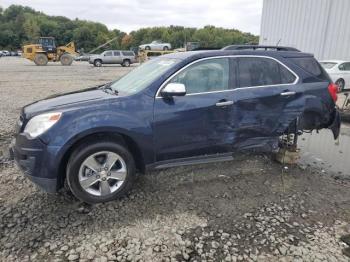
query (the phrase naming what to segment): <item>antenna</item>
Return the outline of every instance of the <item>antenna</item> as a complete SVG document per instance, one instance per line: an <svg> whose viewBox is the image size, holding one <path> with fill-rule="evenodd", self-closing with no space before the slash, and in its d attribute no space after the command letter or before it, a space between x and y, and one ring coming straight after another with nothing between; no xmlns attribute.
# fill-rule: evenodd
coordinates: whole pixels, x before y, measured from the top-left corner
<svg viewBox="0 0 350 262"><path fill-rule="evenodd" d="M281 37L276 44L277 47L281 41Z"/></svg>

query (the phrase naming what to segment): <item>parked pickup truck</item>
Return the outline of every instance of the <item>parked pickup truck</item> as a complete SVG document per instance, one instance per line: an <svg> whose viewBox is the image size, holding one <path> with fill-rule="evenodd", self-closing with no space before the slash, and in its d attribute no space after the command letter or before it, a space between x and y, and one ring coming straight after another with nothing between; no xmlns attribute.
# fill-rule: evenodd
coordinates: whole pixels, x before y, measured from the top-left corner
<svg viewBox="0 0 350 262"><path fill-rule="evenodd" d="M99 55L94 55L89 57L89 63L95 65L93 66L99 67L103 65L104 64L119 64L123 66L123 67L127 67L136 62L135 52L131 51L111 50L107 50L109 51L105 51Z"/></svg>
<svg viewBox="0 0 350 262"><path fill-rule="evenodd" d="M312 55L298 51L218 50L211 51L179 52L158 57L139 66L118 80L96 87L50 97L23 107L18 121L12 151L18 164L28 178L48 192L55 192L66 183L75 196L83 201L90 203L106 202L120 197L130 190L138 172L145 173L150 170L184 165L231 160L233 152L241 150L278 151L280 139L292 129L298 131L330 128L336 140L340 130L340 117L335 105L337 98L337 87Z"/></svg>

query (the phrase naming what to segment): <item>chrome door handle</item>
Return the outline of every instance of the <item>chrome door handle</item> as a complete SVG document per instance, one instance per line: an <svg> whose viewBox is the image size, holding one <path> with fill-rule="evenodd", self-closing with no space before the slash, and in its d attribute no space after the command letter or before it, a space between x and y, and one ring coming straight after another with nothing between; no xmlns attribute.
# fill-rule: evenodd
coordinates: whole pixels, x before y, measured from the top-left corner
<svg viewBox="0 0 350 262"><path fill-rule="evenodd" d="M234 102L232 101L224 101L222 102L217 102L216 105L217 107L221 107L226 106L233 105Z"/></svg>
<svg viewBox="0 0 350 262"><path fill-rule="evenodd" d="M297 93L293 91L287 91L285 92L280 93L281 96L289 96L294 95Z"/></svg>

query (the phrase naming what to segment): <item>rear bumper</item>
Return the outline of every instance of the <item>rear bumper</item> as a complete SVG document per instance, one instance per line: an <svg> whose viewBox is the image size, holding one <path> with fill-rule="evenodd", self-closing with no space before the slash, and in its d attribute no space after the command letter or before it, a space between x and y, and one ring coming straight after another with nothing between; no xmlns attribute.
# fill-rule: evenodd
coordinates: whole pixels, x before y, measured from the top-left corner
<svg viewBox="0 0 350 262"><path fill-rule="evenodd" d="M10 148L10 155L13 156L16 163L26 177L35 184L41 189L49 193L53 193L57 192L57 167L52 167L50 159L52 159L52 151L43 143L38 139L28 139L23 135L19 134L16 139L12 141Z"/></svg>

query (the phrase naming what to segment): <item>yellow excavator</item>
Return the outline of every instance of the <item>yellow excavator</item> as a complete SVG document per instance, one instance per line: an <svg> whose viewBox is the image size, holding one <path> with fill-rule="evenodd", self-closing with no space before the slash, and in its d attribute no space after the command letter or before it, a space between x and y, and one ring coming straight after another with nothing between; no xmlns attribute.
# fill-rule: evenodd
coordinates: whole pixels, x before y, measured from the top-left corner
<svg viewBox="0 0 350 262"><path fill-rule="evenodd" d="M60 61L62 65L67 66L71 65L73 61L73 56L76 56L78 54L75 50L75 45L73 41L64 46L56 46L55 39L54 37L40 37L36 44L32 44L26 45L22 47L24 57L32 61L39 66L45 66L50 61L56 62Z"/></svg>

